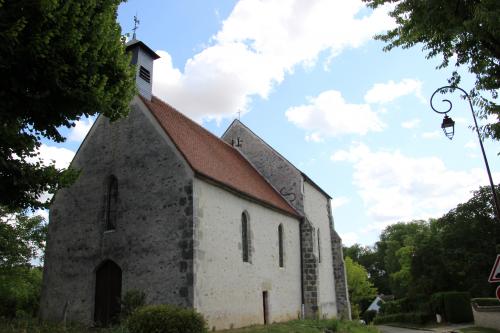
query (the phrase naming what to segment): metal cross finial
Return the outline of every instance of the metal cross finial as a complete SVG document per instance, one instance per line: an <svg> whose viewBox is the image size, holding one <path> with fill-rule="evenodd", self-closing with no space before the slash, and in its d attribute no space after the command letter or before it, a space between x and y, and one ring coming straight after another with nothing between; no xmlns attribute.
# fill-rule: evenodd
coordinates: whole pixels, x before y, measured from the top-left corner
<svg viewBox="0 0 500 333"><path fill-rule="evenodd" d="M133 31L133 38L131 39L135 40L136 38L136 31L138 28L140 22L137 17L137 13L134 17L134 28L132 29Z"/></svg>
<svg viewBox="0 0 500 333"><path fill-rule="evenodd" d="M238 120L240 120L241 114L241 110L238 110L237 114L238 112Z"/></svg>

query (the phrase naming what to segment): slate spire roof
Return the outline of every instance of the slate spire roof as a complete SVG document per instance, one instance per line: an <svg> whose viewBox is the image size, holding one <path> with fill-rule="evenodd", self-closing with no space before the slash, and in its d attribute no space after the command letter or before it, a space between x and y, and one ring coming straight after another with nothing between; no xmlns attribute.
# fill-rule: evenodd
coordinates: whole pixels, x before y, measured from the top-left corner
<svg viewBox="0 0 500 333"><path fill-rule="evenodd" d="M207 178L257 201L271 206L281 211L296 217L301 217L288 203L255 169L237 150L155 96L149 101L141 96L141 99L154 116L197 175Z"/></svg>

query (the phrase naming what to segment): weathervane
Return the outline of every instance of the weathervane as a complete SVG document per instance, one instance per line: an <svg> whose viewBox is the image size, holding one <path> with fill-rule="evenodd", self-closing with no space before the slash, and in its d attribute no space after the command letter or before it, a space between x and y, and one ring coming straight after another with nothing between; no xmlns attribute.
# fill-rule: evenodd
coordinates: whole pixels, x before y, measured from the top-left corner
<svg viewBox="0 0 500 333"><path fill-rule="evenodd" d="M134 28L132 29L133 31L133 38L131 39L136 40L136 31L138 28L140 22L137 17L137 12L136 15L134 17Z"/></svg>

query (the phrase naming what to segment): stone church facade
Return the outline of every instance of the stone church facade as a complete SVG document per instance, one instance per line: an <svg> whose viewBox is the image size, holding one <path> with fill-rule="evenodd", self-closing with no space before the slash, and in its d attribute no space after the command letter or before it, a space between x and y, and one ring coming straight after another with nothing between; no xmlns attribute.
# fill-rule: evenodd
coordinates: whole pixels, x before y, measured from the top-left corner
<svg viewBox="0 0 500 333"><path fill-rule="evenodd" d="M172 304L194 308L205 316L210 328L221 329L307 317L350 317L350 311L340 237L334 230L329 195L239 121L233 122L221 140L151 94L153 72L152 63L158 56L142 42L134 40L127 47L137 68L137 83L140 94L131 101L131 112L127 118L111 123L103 115L98 118L76 154L71 166L82 171L73 186L61 190L55 195L51 207L40 309L43 318L106 325L119 313L119 298L130 290L144 291L150 304Z"/></svg>

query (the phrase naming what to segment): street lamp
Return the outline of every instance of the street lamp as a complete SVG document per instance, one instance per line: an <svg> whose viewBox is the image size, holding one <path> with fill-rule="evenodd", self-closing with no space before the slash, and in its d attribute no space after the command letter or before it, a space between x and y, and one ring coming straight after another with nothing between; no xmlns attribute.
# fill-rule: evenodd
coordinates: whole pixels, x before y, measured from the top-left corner
<svg viewBox="0 0 500 333"><path fill-rule="evenodd" d="M480 146L484 160L492 192L493 199L495 206L497 219L500 221L500 207L496 193L494 184L492 178L491 173L481 137L475 114L470 96L468 95L466 91L459 87L453 86L444 86L437 89L432 95L430 101L430 105L433 111L440 114L444 114L444 118L441 126L446 136L451 140L454 135L454 128L455 122L446 114L452 110L453 105L451 101L447 99L443 99L442 102L448 103L448 109L445 111L439 111L434 107L433 103L433 99L437 92L445 92L459 90L464 94L467 99L469 103L470 109L474 120L475 128L477 133Z"/></svg>

